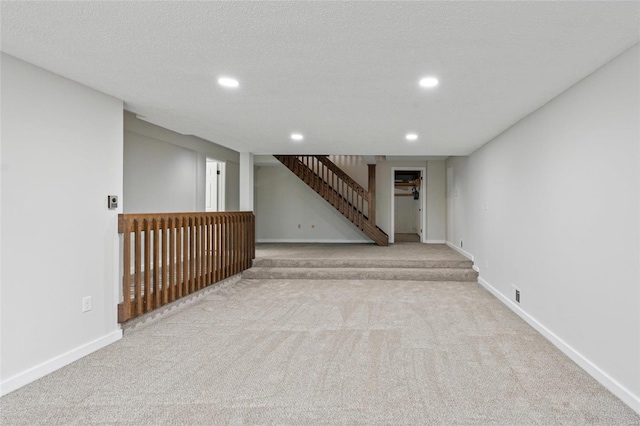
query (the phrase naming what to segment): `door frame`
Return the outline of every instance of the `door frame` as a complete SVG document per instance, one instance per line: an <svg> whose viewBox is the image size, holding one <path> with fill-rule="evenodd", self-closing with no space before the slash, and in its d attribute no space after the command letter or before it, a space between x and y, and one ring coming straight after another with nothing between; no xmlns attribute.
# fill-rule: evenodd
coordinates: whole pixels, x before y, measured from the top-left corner
<svg viewBox="0 0 640 426"><path fill-rule="evenodd" d="M454 236L455 202L456 194L455 196L454 175L454 168L451 166L446 168L446 189L445 193L446 201L446 215L445 236L445 240L450 243L454 243Z"/></svg>
<svg viewBox="0 0 640 426"><path fill-rule="evenodd" d="M426 184L426 167L397 166L399 167L391 167L391 178L390 182L391 194L390 216L391 220L390 227L389 243L395 243L395 171L420 171L421 175L421 183L419 188L420 196L420 223L421 232L419 234L421 243L426 243L426 190L425 192Z"/></svg>
<svg viewBox="0 0 640 426"><path fill-rule="evenodd" d="M216 168L219 173L217 180L217 188L216 193L217 197L216 204L217 209L214 211L220 212L225 210L226 190L225 192L226 182L226 162L218 160L214 158L210 157L206 157L205 170L205 179L207 179L207 170L210 163L216 163ZM207 211L206 206L206 192L205 195L205 211ZM205 182L205 191L207 191L206 180Z"/></svg>

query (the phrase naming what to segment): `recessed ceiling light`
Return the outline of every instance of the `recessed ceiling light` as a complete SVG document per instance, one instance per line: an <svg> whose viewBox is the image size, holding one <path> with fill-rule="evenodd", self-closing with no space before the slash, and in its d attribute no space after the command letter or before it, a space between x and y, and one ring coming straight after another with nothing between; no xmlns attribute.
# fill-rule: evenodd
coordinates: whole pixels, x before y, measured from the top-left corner
<svg viewBox="0 0 640 426"><path fill-rule="evenodd" d="M228 77L220 77L218 80L218 84L219 84L224 87L233 88L239 87L239 83L236 79Z"/></svg>
<svg viewBox="0 0 640 426"><path fill-rule="evenodd" d="M292 140L297 141L301 141L305 138L304 137L302 134L298 133L292 133L290 136Z"/></svg>
<svg viewBox="0 0 640 426"><path fill-rule="evenodd" d="M418 139L418 135L415 133L407 133L405 137L407 141L414 141Z"/></svg>
<svg viewBox="0 0 640 426"><path fill-rule="evenodd" d="M423 77L419 82L419 83L421 87L430 88L437 86L439 82L437 78L433 77Z"/></svg>

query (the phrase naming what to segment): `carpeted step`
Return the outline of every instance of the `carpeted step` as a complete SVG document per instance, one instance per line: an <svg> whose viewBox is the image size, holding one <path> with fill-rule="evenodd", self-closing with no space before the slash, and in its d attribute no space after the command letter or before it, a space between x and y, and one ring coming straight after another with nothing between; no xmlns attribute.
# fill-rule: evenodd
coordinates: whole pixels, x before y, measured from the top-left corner
<svg viewBox="0 0 640 426"><path fill-rule="evenodd" d="M476 282L479 274L471 269L449 268L365 268L361 267L353 268L307 268L275 267L253 267L242 272L242 278L249 279L307 279L330 280L393 280L416 281L453 281Z"/></svg>
<svg viewBox="0 0 640 426"><path fill-rule="evenodd" d="M258 258L253 261L253 267L286 268L424 268L450 268L461 269L463 268L472 269L473 262L469 260L419 260L415 259L411 260L395 259L351 259L329 258L311 258L307 259L301 258L296 259L290 258Z"/></svg>

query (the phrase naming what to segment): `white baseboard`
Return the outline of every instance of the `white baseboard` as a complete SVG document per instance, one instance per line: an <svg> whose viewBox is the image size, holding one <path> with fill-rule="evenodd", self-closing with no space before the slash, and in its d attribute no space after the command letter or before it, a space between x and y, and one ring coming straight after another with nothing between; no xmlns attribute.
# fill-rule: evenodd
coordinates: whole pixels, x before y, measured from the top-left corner
<svg viewBox="0 0 640 426"><path fill-rule="evenodd" d="M564 341L526 312L518 305L495 288L480 276L478 282L509 308L547 339L573 361L611 392L631 408L640 415L640 398L632 393L625 387Z"/></svg>
<svg viewBox="0 0 640 426"><path fill-rule="evenodd" d="M444 240L426 240L426 243L429 244L446 244L446 241Z"/></svg>
<svg viewBox="0 0 640 426"><path fill-rule="evenodd" d="M33 367L23 372L8 378L0 383L0 396L3 396L15 390L49 374L120 339L122 338L122 330L117 330L109 334L72 350Z"/></svg>
<svg viewBox="0 0 640 426"><path fill-rule="evenodd" d="M356 244L360 244L373 243L373 240L345 240L329 239L325 240L307 239L257 239L255 243L305 243L337 243Z"/></svg>
<svg viewBox="0 0 640 426"><path fill-rule="evenodd" d="M474 264L473 266L472 264L472 269L477 272L480 273L479 267L478 267Z"/></svg>
<svg viewBox="0 0 640 426"><path fill-rule="evenodd" d="M464 256L473 261L474 260L474 256L471 254L447 241L446 244L448 246L453 249L457 251Z"/></svg>

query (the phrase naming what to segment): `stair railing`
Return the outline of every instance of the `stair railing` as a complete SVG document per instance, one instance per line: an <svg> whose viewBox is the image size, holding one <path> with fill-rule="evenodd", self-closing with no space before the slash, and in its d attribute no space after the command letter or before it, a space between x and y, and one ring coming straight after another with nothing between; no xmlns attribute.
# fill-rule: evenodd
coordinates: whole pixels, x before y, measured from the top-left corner
<svg viewBox="0 0 640 426"><path fill-rule="evenodd" d="M252 212L199 212L195 213L125 214L118 215L118 232L122 234L123 300L118 306L118 321L122 323L188 295L251 267L255 254L255 219Z"/></svg>
<svg viewBox="0 0 640 426"><path fill-rule="evenodd" d="M364 188L324 155L298 155L294 156L276 156L291 170L320 195L337 209L354 224L362 230L366 226L375 227L375 165L369 165L369 190Z"/></svg>

